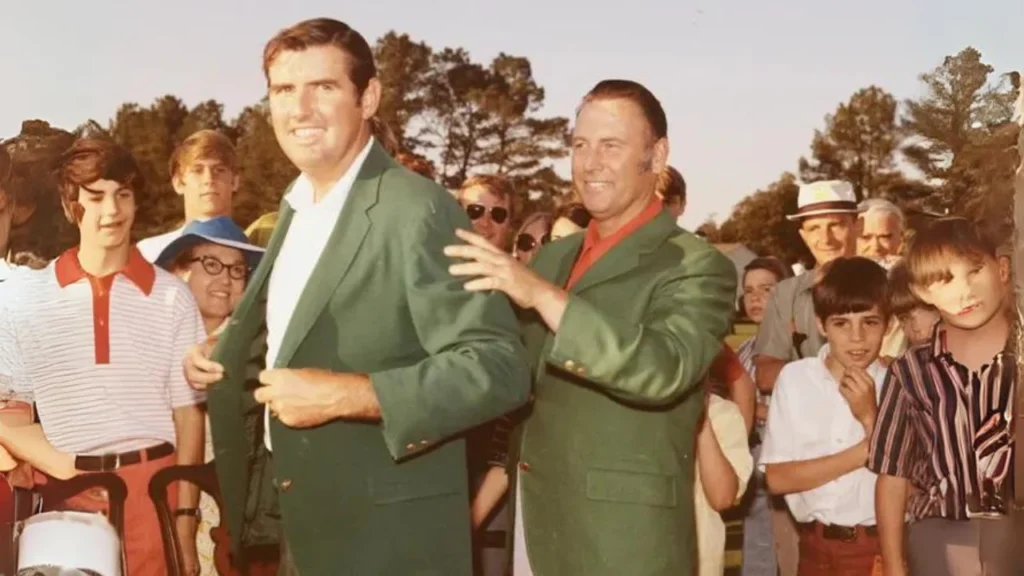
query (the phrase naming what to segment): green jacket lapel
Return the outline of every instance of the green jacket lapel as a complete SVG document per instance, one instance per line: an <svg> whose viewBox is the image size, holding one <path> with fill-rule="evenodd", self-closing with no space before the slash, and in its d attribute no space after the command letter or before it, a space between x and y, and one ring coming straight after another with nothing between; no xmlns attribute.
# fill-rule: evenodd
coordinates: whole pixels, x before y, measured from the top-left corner
<svg viewBox="0 0 1024 576"><path fill-rule="evenodd" d="M245 294L234 312L233 317L239 322L247 317L254 309L254 305L265 300L268 278L287 232L294 212L286 200L282 200L276 225L268 242L266 250L257 267L250 277ZM285 191L285 195L291 190L292 184Z"/></svg>
<svg viewBox="0 0 1024 576"><path fill-rule="evenodd" d="M663 210L650 222L641 227L610 250L589 268L570 290L571 293L578 294L591 287L627 273L638 265L641 255L654 251L674 232L678 229L671 215L667 210Z"/></svg>
<svg viewBox="0 0 1024 576"><path fill-rule="evenodd" d="M286 367L324 308L356 256L371 225L367 211L377 203L380 178L390 161L385 151L375 142L354 182L329 239L301 295L282 341L281 348L275 362L275 367Z"/></svg>

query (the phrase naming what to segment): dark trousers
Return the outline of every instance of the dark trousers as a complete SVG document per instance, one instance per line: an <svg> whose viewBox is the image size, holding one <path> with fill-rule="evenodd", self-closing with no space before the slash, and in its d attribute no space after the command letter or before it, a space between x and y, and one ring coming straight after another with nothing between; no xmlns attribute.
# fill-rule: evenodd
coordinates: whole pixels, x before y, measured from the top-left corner
<svg viewBox="0 0 1024 576"><path fill-rule="evenodd" d="M799 553L798 576L866 576L881 575L881 556L879 539L876 532L869 533L862 527L857 527L854 536L848 539L829 538L830 534L826 533L822 524L816 523L799 525Z"/></svg>

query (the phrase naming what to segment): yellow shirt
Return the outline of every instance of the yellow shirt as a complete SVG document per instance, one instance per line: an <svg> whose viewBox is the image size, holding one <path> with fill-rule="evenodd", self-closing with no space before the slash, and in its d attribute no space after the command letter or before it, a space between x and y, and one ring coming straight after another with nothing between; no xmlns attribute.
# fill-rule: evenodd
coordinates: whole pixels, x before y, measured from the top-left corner
<svg viewBox="0 0 1024 576"><path fill-rule="evenodd" d="M744 493L754 465L749 447L747 431L741 412L735 403L712 394L709 399L708 414L712 429L725 456L735 472L739 480L735 503L739 503ZM695 514L697 533L699 564L699 576L721 576L724 572L724 558L726 534L725 526L718 512L711 507L705 496L698 466L696 471L695 502Z"/></svg>

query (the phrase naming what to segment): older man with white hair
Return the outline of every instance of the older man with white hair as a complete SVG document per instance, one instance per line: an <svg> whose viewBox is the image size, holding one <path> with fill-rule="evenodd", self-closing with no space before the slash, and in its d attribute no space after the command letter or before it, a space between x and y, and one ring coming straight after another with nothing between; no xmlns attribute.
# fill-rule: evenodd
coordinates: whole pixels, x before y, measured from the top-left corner
<svg viewBox="0 0 1024 576"><path fill-rule="evenodd" d="M888 268L895 262L901 250L905 220L903 213L899 207L887 200L879 198L871 198L861 202L858 207L860 212L857 222L857 234L856 251L857 255L866 257L877 261Z"/></svg>

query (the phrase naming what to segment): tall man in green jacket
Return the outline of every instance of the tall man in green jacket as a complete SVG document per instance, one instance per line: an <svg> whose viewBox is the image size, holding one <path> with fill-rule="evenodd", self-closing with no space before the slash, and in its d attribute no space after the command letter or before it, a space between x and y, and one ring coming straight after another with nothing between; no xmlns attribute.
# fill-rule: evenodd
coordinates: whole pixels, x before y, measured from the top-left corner
<svg viewBox="0 0 1024 576"><path fill-rule="evenodd" d="M515 501L514 574L610 576L689 575L696 571L696 538L694 522L694 452L697 426L705 405L701 379L718 353L731 322L737 275L729 260L701 239L679 228L654 194L657 174L665 169L668 155L667 120L658 99L634 81L606 80L593 87L578 110L572 144L573 183L594 219L587 231L544 246L529 269L469 232L457 233L468 243L449 247L454 274L471 278L466 286L469 291L502 290L524 309L526 346L535 369L535 402L518 435L518 466L510 470Z"/></svg>
<svg viewBox="0 0 1024 576"><path fill-rule="evenodd" d="M470 575L471 571L470 519L464 444L457 434L523 405L529 395L529 368L511 307L505 295L467 293L449 271L443 248L456 240L455 229L471 227L466 214L443 188L399 166L371 136L370 122L382 97L371 50L363 37L338 20L314 19L283 30L266 45L264 59L273 129L283 150L302 173L287 192L266 253L226 329L217 340L195 348L184 361L192 385L209 389L208 401L216 464L234 550L278 537L269 521L281 517L285 572L306 575ZM265 359L266 370L252 367Z"/></svg>

